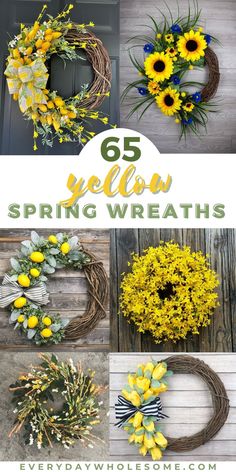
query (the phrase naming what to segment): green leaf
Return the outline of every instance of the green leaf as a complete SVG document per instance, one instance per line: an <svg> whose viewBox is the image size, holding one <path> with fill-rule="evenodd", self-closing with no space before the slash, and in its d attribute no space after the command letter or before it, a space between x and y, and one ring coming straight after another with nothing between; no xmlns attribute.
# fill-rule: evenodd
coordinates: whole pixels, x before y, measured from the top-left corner
<svg viewBox="0 0 236 472"><path fill-rule="evenodd" d="M28 329L27 333L27 337L28 339L32 339L35 335L36 334L36 330L34 329Z"/></svg>
<svg viewBox="0 0 236 472"><path fill-rule="evenodd" d="M161 384L158 380L154 380L154 378L151 383L151 387L154 388L158 388L162 385Z"/></svg>
<svg viewBox="0 0 236 472"><path fill-rule="evenodd" d="M11 258L10 261L12 267L15 271L19 272L21 269L20 263L14 258Z"/></svg>

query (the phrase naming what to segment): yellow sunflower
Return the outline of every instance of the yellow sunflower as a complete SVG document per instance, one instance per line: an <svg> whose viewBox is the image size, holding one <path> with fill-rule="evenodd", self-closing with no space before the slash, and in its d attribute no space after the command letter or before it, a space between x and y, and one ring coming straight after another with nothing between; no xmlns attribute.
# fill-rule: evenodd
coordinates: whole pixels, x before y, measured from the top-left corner
<svg viewBox="0 0 236 472"><path fill-rule="evenodd" d="M180 93L170 87L169 87L162 91L156 98L156 102L159 107L164 114L168 116L171 116L175 114L179 109L180 111L182 101L180 99Z"/></svg>
<svg viewBox="0 0 236 472"><path fill-rule="evenodd" d="M182 107L183 109L184 110L188 112L191 112L194 108L194 104L190 102L188 102Z"/></svg>
<svg viewBox="0 0 236 472"><path fill-rule="evenodd" d="M177 45L181 57L189 61L195 62L205 55L204 51L207 47L207 43L203 35L199 32L195 32L191 30L179 38Z"/></svg>
<svg viewBox="0 0 236 472"><path fill-rule="evenodd" d="M173 34L167 34L166 36L165 34L165 39L167 43L172 43L174 41L174 37Z"/></svg>
<svg viewBox="0 0 236 472"><path fill-rule="evenodd" d="M155 95L159 93L160 89L160 87L158 83L154 81L149 81L148 86L148 90L150 94Z"/></svg>
<svg viewBox="0 0 236 472"><path fill-rule="evenodd" d="M175 57L178 53L178 51L173 47L168 47L165 52L171 57Z"/></svg>
<svg viewBox="0 0 236 472"><path fill-rule="evenodd" d="M164 52L158 53L160 52L153 52L155 53L149 55L145 61L144 64L145 71L146 75L157 82L161 82L168 78L172 75L173 69L173 62L171 58L166 54Z"/></svg>

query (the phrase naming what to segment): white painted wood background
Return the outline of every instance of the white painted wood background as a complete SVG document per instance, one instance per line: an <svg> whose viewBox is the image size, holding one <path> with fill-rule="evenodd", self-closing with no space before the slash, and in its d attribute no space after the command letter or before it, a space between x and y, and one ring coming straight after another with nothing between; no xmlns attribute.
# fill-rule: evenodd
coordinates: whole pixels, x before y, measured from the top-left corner
<svg viewBox="0 0 236 472"><path fill-rule="evenodd" d="M199 0L199 6L202 10L201 23L206 32L218 38L223 46L213 45L214 50L218 56L220 64L221 79L217 95L217 101L219 98L219 113L209 114L209 119L207 136L203 134L200 139L194 136L188 138L186 144L184 140L178 141L178 128L173 119L165 116L156 108L155 104L146 112L142 120L138 121L136 113L128 122L126 117L131 107L125 103L121 106L121 126L130 128L141 132L150 139L158 148L161 153L231 153L236 151L236 87L236 56L234 48L236 40L236 0ZM138 34L147 34L150 30L141 25L151 24L147 14L160 18L157 7L166 12L166 8L162 0L121 0L121 68L120 76L122 93L127 84L137 79L137 73L130 61L127 50L128 49L127 40ZM207 70L198 72L193 70L188 74L190 79L204 81L207 76ZM177 11L177 0L166 0L174 16ZM179 1L181 13L187 12L188 0Z"/></svg>
<svg viewBox="0 0 236 472"><path fill-rule="evenodd" d="M177 374L169 379L169 391L161 394L164 411L169 417L161 422L163 433L172 437L189 436L201 430L211 417L213 411L211 397L206 385L198 376ZM169 461L193 460L218 461L231 461L236 460L236 354L197 353L192 355L201 359L218 373L224 384L230 400L230 412L226 423L213 440L191 452L178 454L167 449L163 459ZM121 390L127 382L127 374L136 370L138 364L150 361L152 357L156 360L160 360L174 354L163 353L159 355L155 354L134 353L130 354L110 354L110 455L112 460L150 460L150 457L143 458L139 455L137 446L128 444L128 436L126 432L114 426L115 422L114 405Z"/></svg>

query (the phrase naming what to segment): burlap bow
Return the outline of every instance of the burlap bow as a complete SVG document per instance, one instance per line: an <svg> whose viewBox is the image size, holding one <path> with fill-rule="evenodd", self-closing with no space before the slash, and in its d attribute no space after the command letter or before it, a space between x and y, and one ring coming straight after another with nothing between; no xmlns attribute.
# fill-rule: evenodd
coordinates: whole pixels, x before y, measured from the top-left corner
<svg viewBox="0 0 236 472"><path fill-rule="evenodd" d="M22 288L24 287L19 286L17 282L11 280L11 277L7 274L5 274L2 285L0 288L0 308L4 308L14 302L18 297L24 296L39 305L44 305L48 303L49 299L49 295L46 290L45 286L42 282L37 283L33 288L27 289Z"/></svg>
<svg viewBox="0 0 236 472"><path fill-rule="evenodd" d="M7 82L10 94L18 94L18 100L20 109L23 113L30 107L36 104L46 104L46 99L42 89L46 88L48 77L47 69L42 59L37 59L29 65L23 65L18 59L9 59L7 67L4 73L7 77Z"/></svg>

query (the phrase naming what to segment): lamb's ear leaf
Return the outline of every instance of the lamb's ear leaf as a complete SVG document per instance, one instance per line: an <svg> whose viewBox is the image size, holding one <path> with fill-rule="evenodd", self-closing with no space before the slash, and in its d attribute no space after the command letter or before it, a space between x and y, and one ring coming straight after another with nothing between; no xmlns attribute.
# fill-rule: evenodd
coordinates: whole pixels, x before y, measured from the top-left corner
<svg viewBox="0 0 236 472"><path fill-rule="evenodd" d="M34 329L28 329L27 333L27 337L28 339L32 339L35 335L36 334L36 330Z"/></svg>
<svg viewBox="0 0 236 472"><path fill-rule="evenodd" d="M15 258L11 258L10 261L11 265L14 270L18 272L19 270L20 272L21 268L20 264Z"/></svg>
<svg viewBox="0 0 236 472"><path fill-rule="evenodd" d="M33 243L37 246L40 240L40 237L36 231L32 231L31 234L31 239Z"/></svg>

